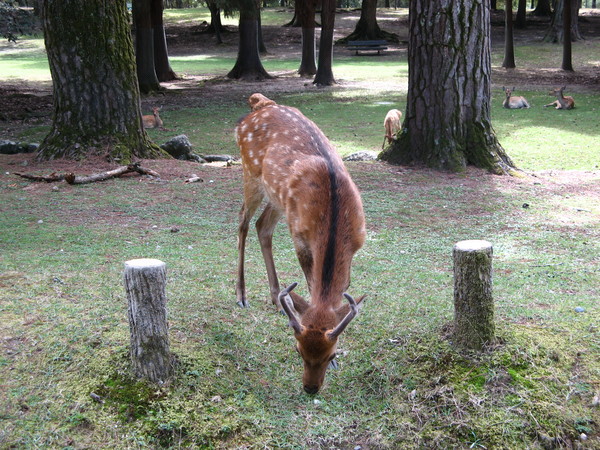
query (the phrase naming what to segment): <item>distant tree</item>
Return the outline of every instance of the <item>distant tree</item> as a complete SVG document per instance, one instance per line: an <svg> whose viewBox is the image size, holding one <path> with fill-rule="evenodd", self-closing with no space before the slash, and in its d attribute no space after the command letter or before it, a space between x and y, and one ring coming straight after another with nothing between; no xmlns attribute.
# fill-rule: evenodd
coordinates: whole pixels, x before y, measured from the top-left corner
<svg viewBox="0 0 600 450"><path fill-rule="evenodd" d="M564 0L563 17L563 58L561 68L566 71L573 71L572 58L572 49L571 26L572 20L571 16L573 9L572 5L577 8L577 5L573 5L575 3L579 0Z"/></svg>
<svg viewBox="0 0 600 450"><path fill-rule="evenodd" d="M154 62L156 74L159 81L163 82L175 80L177 77L171 67L169 62L166 35L163 20L164 5L163 0L151 0L151 18L154 42Z"/></svg>
<svg viewBox="0 0 600 450"><path fill-rule="evenodd" d="M317 85L324 86L335 84L332 67L333 53L333 38L335 19L336 0L322 0L321 21L321 33L319 49L317 72L313 83Z"/></svg>
<svg viewBox="0 0 600 450"><path fill-rule="evenodd" d="M169 157L164 152L150 141L142 126L139 94L130 29L125 2L121 1L89 0L44 0L42 11L46 50L53 82L54 110L52 127L39 148L38 158L43 161L58 158L81 159L91 155L100 155L125 163L131 162L135 158Z"/></svg>
<svg viewBox="0 0 600 450"><path fill-rule="evenodd" d="M533 12L534 16L550 16L552 15L552 11L551 7L550 0L538 0L537 5Z"/></svg>
<svg viewBox="0 0 600 450"><path fill-rule="evenodd" d="M301 61L298 73L302 76L310 76L315 75L317 71L315 59L316 52L315 45L315 18L316 0L307 0L303 1L296 1L296 5L299 5L298 14L302 29L302 48Z"/></svg>
<svg viewBox="0 0 600 450"><path fill-rule="evenodd" d="M518 7L516 17L514 24L516 28L521 29L522 29L526 28L527 22L526 18L527 0L518 0Z"/></svg>
<svg viewBox="0 0 600 450"><path fill-rule="evenodd" d="M550 26L547 31L544 38L545 42L562 43L563 41L565 29L570 29L571 39L573 41L582 39L578 24L579 6L579 1L563 0L556 0L555 7ZM564 27L564 20L563 15L565 8L565 4L570 5L571 21L571 27Z"/></svg>
<svg viewBox="0 0 600 450"><path fill-rule="evenodd" d="M155 70L154 51L154 38L152 24L152 7L151 0L132 0L132 12L135 29L135 53L137 74L140 92L145 93L160 90L160 84Z"/></svg>
<svg viewBox="0 0 600 450"><path fill-rule="evenodd" d="M344 42L355 40L379 40L383 39L398 42L398 36L383 30L378 25L376 16L377 6L377 0L362 0L360 17L353 32L339 41Z"/></svg>
<svg viewBox="0 0 600 450"><path fill-rule="evenodd" d="M206 3L209 10L211 14L211 21L206 31L207 32L214 33L218 45L223 43L222 37L222 33L225 29L222 24L221 17L221 9L218 2L215 0L207 0Z"/></svg>
<svg viewBox="0 0 600 450"><path fill-rule="evenodd" d="M259 80L272 78L265 70L260 59L258 42L259 10L259 4L254 0L230 0L227 6L226 14L231 14L232 10L239 12L239 43L237 60L233 68L226 76L230 78L246 80Z"/></svg>
<svg viewBox="0 0 600 450"><path fill-rule="evenodd" d="M507 1L505 7L505 48L504 59L501 67L508 68L515 68L514 45L513 20L512 1Z"/></svg>
<svg viewBox="0 0 600 450"><path fill-rule="evenodd" d="M409 81L406 113L399 138L379 156L389 162L401 164L422 164L434 168L452 171L463 171L468 164L483 168L497 174L510 173L514 165L499 143L491 126L490 107L491 91L490 0L463 0L459 2L449 2L445 0L409 0Z"/></svg>

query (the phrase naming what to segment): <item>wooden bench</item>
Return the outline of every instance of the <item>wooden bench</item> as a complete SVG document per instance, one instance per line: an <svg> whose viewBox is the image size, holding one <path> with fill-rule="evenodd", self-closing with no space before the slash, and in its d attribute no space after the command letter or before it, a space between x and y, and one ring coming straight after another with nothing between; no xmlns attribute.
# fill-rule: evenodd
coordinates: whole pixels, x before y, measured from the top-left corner
<svg viewBox="0 0 600 450"><path fill-rule="evenodd" d="M348 49L356 52L356 55L359 55L359 51L377 51L378 55L382 53L380 52L387 49L387 41L383 40L368 40L364 41L348 41L347 46Z"/></svg>

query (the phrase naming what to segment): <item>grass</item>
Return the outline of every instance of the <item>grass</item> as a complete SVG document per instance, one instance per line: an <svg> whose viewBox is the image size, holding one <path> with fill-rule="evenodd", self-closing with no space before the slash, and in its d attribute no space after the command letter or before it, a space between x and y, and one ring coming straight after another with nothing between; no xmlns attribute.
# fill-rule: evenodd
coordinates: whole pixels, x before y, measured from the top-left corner
<svg viewBox="0 0 600 450"><path fill-rule="evenodd" d="M348 163L349 170L361 191L367 219L367 242L354 258L351 295L369 294L364 309L340 338L340 370L328 372L324 389L315 397L301 393L301 362L292 349L294 339L285 319L266 304L266 275L255 232L249 233L247 277L251 308L243 311L235 305L237 215L241 199L241 168L220 169L181 162L180 173L197 172L206 182L188 185L173 177L159 183L134 177L81 186L32 184L11 174L23 169L0 157L0 317L0 448L521 448L600 447L600 360L600 311L600 209L597 146L597 92L578 96L575 111L556 111L540 107L551 100L544 89L519 91L532 103L531 110L503 110L501 88L493 88L492 119L501 142L519 166L537 173L522 179L492 176L473 170L455 175L369 163ZM153 387L129 378L127 304L122 283L123 261L139 257L159 258L167 263L170 337L178 362L175 379L169 386ZM448 338L452 316L452 245L469 238L486 238L494 244L494 292L498 341L482 354L456 352ZM297 107L317 122L342 154L381 146L381 119L393 101L403 106L406 94L375 86L375 90L339 89L277 94L277 101ZM184 131L203 153L235 153L231 129L247 106L232 99L198 99L198 106L163 111L174 132L149 131L157 141ZM283 283L303 279L285 226L280 224L274 238L275 261ZM351 58L339 59L340 74L349 79L366 80L375 58L357 66ZM405 79L406 65L381 64L382 80ZM560 176L577 168L583 180ZM43 137L43 125L33 132ZM551 169L558 177L541 174Z"/></svg>

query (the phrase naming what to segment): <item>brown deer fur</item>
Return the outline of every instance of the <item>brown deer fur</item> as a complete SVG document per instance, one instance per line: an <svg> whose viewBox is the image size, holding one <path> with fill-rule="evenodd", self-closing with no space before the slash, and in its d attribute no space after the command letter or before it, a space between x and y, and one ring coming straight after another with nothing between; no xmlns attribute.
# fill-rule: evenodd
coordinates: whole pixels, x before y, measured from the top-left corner
<svg viewBox="0 0 600 450"><path fill-rule="evenodd" d="M244 183L244 200L240 215L238 239L238 277L236 288L238 305L248 307L244 276L244 262L245 244L250 221L264 198L268 201L256 224L259 240L267 271L272 301L287 313L297 341L297 349L305 363L303 382L305 391L315 394L322 385L326 369L335 356L337 338L357 312L356 306L362 299L355 301L344 293L350 283L350 271L353 255L363 245L365 238L365 224L361 198L340 157L318 127L295 108L279 105L261 94L253 94L249 99L251 112L239 121L236 128L236 139L241 151ZM295 285L281 292L272 254L272 233L281 216L285 215L299 261L307 282L311 298L310 304L291 291ZM342 302L343 295L349 300L347 304Z"/></svg>

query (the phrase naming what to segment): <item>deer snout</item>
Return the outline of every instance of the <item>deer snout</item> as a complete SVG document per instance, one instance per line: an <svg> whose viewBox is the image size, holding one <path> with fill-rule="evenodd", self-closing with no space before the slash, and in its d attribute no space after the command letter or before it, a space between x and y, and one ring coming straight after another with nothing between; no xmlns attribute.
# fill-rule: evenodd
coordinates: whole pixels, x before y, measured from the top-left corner
<svg viewBox="0 0 600 450"><path fill-rule="evenodd" d="M305 392L312 395L317 393L319 390L321 388L317 385L304 385L304 388Z"/></svg>

